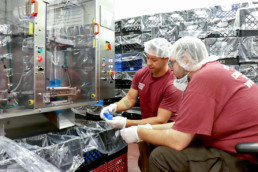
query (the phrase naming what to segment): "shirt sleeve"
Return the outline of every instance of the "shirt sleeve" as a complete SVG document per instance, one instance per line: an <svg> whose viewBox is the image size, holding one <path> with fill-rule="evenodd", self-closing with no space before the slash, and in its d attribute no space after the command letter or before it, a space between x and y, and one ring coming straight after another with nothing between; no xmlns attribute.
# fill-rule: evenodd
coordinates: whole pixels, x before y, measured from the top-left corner
<svg viewBox="0 0 258 172"><path fill-rule="evenodd" d="M139 78L139 72L136 72L134 75L132 82L131 87L132 88L136 90L138 90Z"/></svg>
<svg viewBox="0 0 258 172"><path fill-rule="evenodd" d="M177 112L179 108L182 98L182 91L179 90L175 88L172 82L171 82L163 93L164 94L163 98L159 107L160 108L168 110L172 112Z"/></svg>
<svg viewBox="0 0 258 172"><path fill-rule="evenodd" d="M215 108L216 102L213 98L197 93L190 92L190 93L185 94L183 99L178 112L178 116L172 128L179 131L184 132L186 132L198 134L208 135L210 136L212 131L214 120L215 112Z"/></svg>

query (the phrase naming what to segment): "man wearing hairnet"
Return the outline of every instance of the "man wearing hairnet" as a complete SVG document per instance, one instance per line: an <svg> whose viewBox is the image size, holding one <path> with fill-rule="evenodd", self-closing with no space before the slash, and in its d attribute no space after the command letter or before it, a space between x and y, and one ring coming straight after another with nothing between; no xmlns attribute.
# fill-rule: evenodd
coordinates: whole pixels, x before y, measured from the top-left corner
<svg viewBox="0 0 258 172"><path fill-rule="evenodd" d="M147 66L143 68L136 72L133 78L132 84L130 89L127 95L119 101L104 108L101 112L101 118L106 120L108 124L116 128L123 128L133 126L143 125L144 127L151 128L151 124L160 124L167 123L171 117L174 112L177 112L181 98L182 98L182 92L173 86L173 81L176 79L168 65L169 55L169 49L171 45L166 39L162 38L156 38L144 43L145 48L144 50L147 56ZM142 120L130 120L120 116L115 117L111 120L106 119L103 114L108 111L112 113L117 112L125 111L133 107L137 101L139 96L140 102ZM149 149L151 149L146 142L138 143L140 152L139 166L142 171L148 171L148 156L150 153Z"/></svg>
<svg viewBox="0 0 258 172"><path fill-rule="evenodd" d="M238 154L235 149L236 144L244 142L258 142L258 86L248 78L239 72L216 61L214 57L209 57L204 43L200 40L193 37L185 37L180 39L172 46L170 60L172 64L174 74L177 78L173 85L184 91L182 99L175 122L159 125L152 125L152 128L134 126L120 130L123 138L127 143L138 142L142 140L158 146L152 152L149 158L149 172L172 171L200 171L202 172L211 171L215 172L220 171L240 171L257 170L257 165L252 165L258 163L258 158L250 154Z"/></svg>

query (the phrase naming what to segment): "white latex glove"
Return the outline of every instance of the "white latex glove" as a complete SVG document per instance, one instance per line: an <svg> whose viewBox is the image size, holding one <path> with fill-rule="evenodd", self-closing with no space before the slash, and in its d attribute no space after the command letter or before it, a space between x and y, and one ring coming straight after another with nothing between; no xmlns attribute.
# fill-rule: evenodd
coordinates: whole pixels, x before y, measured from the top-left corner
<svg viewBox="0 0 258 172"><path fill-rule="evenodd" d="M130 143L136 143L141 141L138 136L137 130L138 128L138 126L134 126L127 128L123 129L120 131L121 133L122 138L126 141L125 142L129 144Z"/></svg>
<svg viewBox="0 0 258 172"><path fill-rule="evenodd" d="M144 127L142 128L152 129L152 128L151 124L147 124L143 125L138 125L138 127Z"/></svg>
<svg viewBox="0 0 258 172"><path fill-rule="evenodd" d="M117 108L117 104L113 103L115 104L111 104L108 106L103 108L101 111L100 115L101 119L105 119L106 121L105 115L104 117L104 113L109 111L109 112L113 114L114 113L115 113Z"/></svg>
<svg viewBox="0 0 258 172"><path fill-rule="evenodd" d="M126 120L127 118L119 116L115 116L117 117L113 117L113 120L109 120L105 119L108 124L115 128L125 128L126 124Z"/></svg>
<svg viewBox="0 0 258 172"><path fill-rule="evenodd" d="M152 129L152 126L150 124L147 124L143 125L134 126L127 128L123 129L120 131L121 133L122 138L126 141L125 142L129 144L130 143L135 143L143 141L138 137L138 133L137 131L138 127L144 127L142 128Z"/></svg>

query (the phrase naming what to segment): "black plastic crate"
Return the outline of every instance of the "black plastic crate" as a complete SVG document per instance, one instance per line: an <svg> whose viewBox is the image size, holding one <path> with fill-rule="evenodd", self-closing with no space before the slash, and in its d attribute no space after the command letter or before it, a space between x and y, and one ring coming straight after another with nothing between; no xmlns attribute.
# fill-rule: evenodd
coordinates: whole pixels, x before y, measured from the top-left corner
<svg viewBox="0 0 258 172"><path fill-rule="evenodd" d="M199 8L195 9L187 10L187 22L207 22L207 21L212 19L213 18L212 11L214 9L210 8Z"/></svg>
<svg viewBox="0 0 258 172"><path fill-rule="evenodd" d="M121 32L121 21L116 21L115 24L115 32Z"/></svg>
<svg viewBox="0 0 258 172"><path fill-rule="evenodd" d="M214 6L213 9L213 18L218 18L222 19L225 18L223 19L227 18L228 19L235 18L237 10L239 9L241 5L240 4L239 2L238 4L234 4L222 6Z"/></svg>
<svg viewBox="0 0 258 172"><path fill-rule="evenodd" d="M131 87L132 81L126 80L122 80L118 79L120 80L116 80L116 88L121 89L129 89Z"/></svg>
<svg viewBox="0 0 258 172"><path fill-rule="evenodd" d="M121 53L122 53L122 44L121 35L116 35L115 38L115 52L116 54Z"/></svg>
<svg viewBox="0 0 258 172"><path fill-rule="evenodd" d="M142 68L142 65L143 53L139 52L141 53L128 53L122 54L122 71L136 71Z"/></svg>
<svg viewBox="0 0 258 172"><path fill-rule="evenodd" d="M150 31L145 31L143 32L142 33L142 41L143 45L145 41L146 42L152 39L152 32Z"/></svg>
<svg viewBox="0 0 258 172"><path fill-rule="evenodd" d="M160 14L156 14L152 15L143 15L142 18L142 31L151 31L152 27L157 27L162 25L162 15Z"/></svg>
<svg viewBox="0 0 258 172"><path fill-rule="evenodd" d="M179 25L179 24L187 21L187 11L173 11L175 12L163 13L162 16L162 25L166 26L167 25Z"/></svg>
<svg viewBox="0 0 258 172"><path fill-rule="evenodd" d="M240 72L246 76L257 84L258 84L258 64L256 63L241 63L240 65L239 72Z"/></svg>
<svg viewBox="0 0 258 172"><path fill-rule="evenodd" d="M121 31L124 32L140 31L141 31L141 17L135 17L131 18L123 19L121 21Z"/></svg>
<svg viewBox="0 0 258 172"><path fill-rule="evenodd" d="M236 58L232 58L218 59L219 62L226 65L239 65L239 58L238 57Z"/></svg>
<svg viewBox="0 0 258 172"><path fill-rule="evenodd" d="M233 37L235 36L234 25L235 19L229 18L231 19L215 19L209 22L208 23L207 29L208 35L207 37L210 38L229 37Z"/></svg>
<svg viewBox="0 0 258 172"><path fill-rule="evenodd" d="M132 32L131 33L127 34L129 33L124 33L121 37L122 53L139 52L141 52L143 49L142 36L142 32L138 33Z"/></svg>
<svg viewBox="0 0 258 172"><path fill-rule="evenodd" d="M176 25L168 25L164 26L154 27L152 29L152 37L155 38L164 38L170 42L173 42L177 40L179 35L179 27Z"/></svg>
<svg viewBox="0 0 258 172"><path fill-rule="evenodd" d="M240 38L239 55L239 61L242 62L258 62L258 36L252 36L248 37L242 37Z"/></svg>
<svg viewBox="0 0 258 172"><path fill-rule="evenodd" d="M179 38L187 36L192 36L200 38L206 38L208 34L207 29L207 22L183 22L185 23L180 23L179 30L179 36L178 36Z"/></svg>
<svg viewBox="0 0 258 172"><path fill-rule="evenodd" d="M106 154L104 154L100 152L99 151L94 149L95 150L92 150L83 154L85 161L83 165L86 166L90 164L92 167L93 165L93 163L98 164L102 162L103 162L104 159L107 158L108 155Z"/></svg>
<svg viewBox="0 0 258 172"><path fill-rule="evenodd" d="M121 72L122 70L122 54L115 54L115 71L117 72Z"/></svg>
<svg viewBox="0 0 258 172"><path fill-rule="evenodd" d="M209 55L214 56L218 56L219 59L232 58L237 58L239 55L239 38L237 37L227 37L223 38L206 38L204 41L205 44L207 48Z"/></svg>
<svg viewBox="0 0 258 172"><path fill-rule="evenodd" d="M258 11L258 7L251 7L249 8L245 8L239 9L239 10L236 16L235 24L235 28L236 32L235 31L236 36L241 36L239 37L246 36L257 36L258 32L258 20L257 15Z"/></svg>

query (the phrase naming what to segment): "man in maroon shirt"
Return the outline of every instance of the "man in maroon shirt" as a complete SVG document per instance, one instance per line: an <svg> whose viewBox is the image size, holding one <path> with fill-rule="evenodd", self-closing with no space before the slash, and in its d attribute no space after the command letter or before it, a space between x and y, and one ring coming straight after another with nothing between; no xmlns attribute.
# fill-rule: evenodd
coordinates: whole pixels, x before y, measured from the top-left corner
<svg viewBox="0 0 258 172"><path fill-rule="evenodd" d="M245 171L257 169L257 165L251 164L258 164L258 158L249 154L238 154L235 149L236 144L244 142L258 142L258 86L248 78L239 72L229 67L216 62L213 57L209 57L205 46L201 40L193 37L184 37L179 40L173 45L170 58L173 68L174 73L177 78L174 82L174 86L184 91L183 98L178 111L178 116L174 122L161 125L153 125L151 130L144 127L134 126L121 130L121 134L125 141L129 143L143 140L159 147L152 151L150 158L150 171L226 171ZM199 143L193 145L193 141Z"/></svg>
<svg viewBox="0 0 258 172"><path fill-rule="evenodd" d="M145 52L147 55L147 66L143 68L136 72L133 78L132 84L130 89L127 95L119 101L104 108L101 112L101 118L106 120L108 124L116 128L121 128L140 125L151 124L160 124L167 123L169 119L170 119L174 112L177 112L182 95L182 92L177 89L173 86L173 82L175 78L172 71L169 69L168 64L169 49L171 45L166 39L162 38L156 38L145 43ZM133 107L137 101L139 97L141 110L142 120L129 120L124 117L118 116L114 117L113 120L108 120L103 116L104 112L108 111L112 113L117 112L125 111ZM148 171L147 167L148 157L149 152L146 143L139 143L140 156L139 161L139 165L142 171Z"/></svg>

